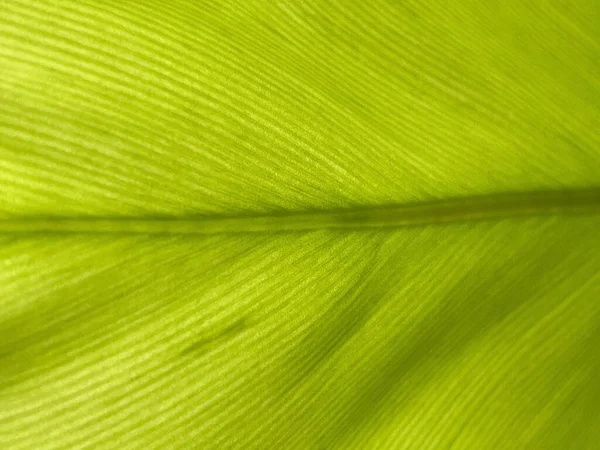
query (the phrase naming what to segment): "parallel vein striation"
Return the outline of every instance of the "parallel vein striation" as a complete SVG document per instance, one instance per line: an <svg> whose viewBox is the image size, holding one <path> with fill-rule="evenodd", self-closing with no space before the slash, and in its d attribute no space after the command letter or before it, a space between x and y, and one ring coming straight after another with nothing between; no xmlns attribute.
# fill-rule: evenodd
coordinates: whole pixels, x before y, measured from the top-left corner
<svg viewBox="0 0 600 450"><path fill-rule="evenodd" d="M276 3L267 0L207 2L142 0L135 2L113 0L3 1L0 38L0 216L162 216L264 214L273 211L325 210L540 189L588 188L598 183L600 168L600 84L596 81L598 41L591 13L598 9L591 0L569 6L507 2L496 8L479 2L450 10L440 5L380 0L366 6L357 1L334 2Z"/></svg>
<svg viewBox="0 0 600 450"><path fill-rule="evenodd" d="M600 438L600 77L600 3L596 0L425 1L421 0L0 0L0 449L263 450L596 449Z"/></svg>
<svg viewBox="0 0 600 450"><path fill-rule="evenodd" d="M131 448L189 448L190 441L202 448L269 448L312 449L445 448L456 439L460 448L535 447L550 439L566 444L568 435L555 430L566 406L594 411L597 364L600 275L597 264L599 217L562 217L531 218L516 222L472 223L454 227L419 227L397 230L198 236L94 236L88 235L3 237L0 253L1 318L0 328L0 444L13 449L43 448L114 447L120 442ZM565 426L576 434L577 442L584 443L598 435L594 417L575 416Z"/></svg>

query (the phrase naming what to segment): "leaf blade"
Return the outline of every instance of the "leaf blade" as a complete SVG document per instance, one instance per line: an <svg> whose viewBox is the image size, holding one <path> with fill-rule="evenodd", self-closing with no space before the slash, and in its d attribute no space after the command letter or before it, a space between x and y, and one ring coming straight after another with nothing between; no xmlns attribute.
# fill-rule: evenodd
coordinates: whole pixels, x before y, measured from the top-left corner
<svg viewBox="0 0 600 450"><path fill-rule="evenodd" d="M600 108L598 8L597 2L462 2L449 9L444 3L402 2L232 2L70 0L29 2L3 1L0 29L0 445L10 448L449 448L592 448L598 439L598 405L599 241Z"/></svg>

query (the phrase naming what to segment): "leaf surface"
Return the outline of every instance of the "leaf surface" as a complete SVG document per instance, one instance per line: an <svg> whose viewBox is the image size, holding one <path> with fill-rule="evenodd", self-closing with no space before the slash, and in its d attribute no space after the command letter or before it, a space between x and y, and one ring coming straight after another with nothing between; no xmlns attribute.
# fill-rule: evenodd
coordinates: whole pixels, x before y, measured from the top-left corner
<svg viewBox="0 0 600 450"><path fill-rule="evenodd" d="M593 448L600 439L600 158L600 11L596 1L421 2L377 1L218 1L7 0L0 2L0 442L2 448L404 449Z"/></svg>

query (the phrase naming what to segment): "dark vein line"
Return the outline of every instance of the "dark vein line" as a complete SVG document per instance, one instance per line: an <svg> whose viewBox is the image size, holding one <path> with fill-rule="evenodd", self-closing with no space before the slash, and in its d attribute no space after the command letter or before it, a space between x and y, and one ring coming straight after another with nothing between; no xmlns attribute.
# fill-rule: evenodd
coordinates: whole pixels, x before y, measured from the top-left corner
<svg viewBox="0 0 600 450"><path fill-rule="evenodd" d="M249 326L248 322L245 318L241 318L231 325L208 337L204 337L183 349L180 354L182 356L193 353L197 355L207 352L212 348L227 341L245 331Z"/></svg>
<svg viewBox="0 0 600 450"><path fill-rule="evenodd" d="M570 215L600 215L600 188L593 189L501 194L450 199L439 201L336 210L313 211L262 215L175 217L138 217L132 218L72 217L46 218L30 217L0 220L0 234L47 233L125 233L148 234L213 234L287 232L326 229L353 229L403 227L459 222L486 221L524 217Z"/></svg>

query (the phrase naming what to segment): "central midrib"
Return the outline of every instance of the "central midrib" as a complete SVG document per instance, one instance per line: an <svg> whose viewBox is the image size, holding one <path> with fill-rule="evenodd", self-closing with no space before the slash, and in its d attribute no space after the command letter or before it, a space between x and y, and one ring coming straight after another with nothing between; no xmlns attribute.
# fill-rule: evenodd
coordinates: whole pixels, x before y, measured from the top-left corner
<svg viewBox="0 0 600 450"><path fill-rule="evenodd" d="M178 217L121 217L117 218L89 217L78 218L74 217L42 218L31 217L0 220L0 234L37 233L121 233L158 234L211 234L287 232L326 229L354 229L404 227L433 224L445 224L455 222L494 220L551 215L579 215L600 214L600 187L594 189L502 194L449 199L429 202L368 207L343 210L330 210L262 215Z"/></svg>

